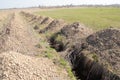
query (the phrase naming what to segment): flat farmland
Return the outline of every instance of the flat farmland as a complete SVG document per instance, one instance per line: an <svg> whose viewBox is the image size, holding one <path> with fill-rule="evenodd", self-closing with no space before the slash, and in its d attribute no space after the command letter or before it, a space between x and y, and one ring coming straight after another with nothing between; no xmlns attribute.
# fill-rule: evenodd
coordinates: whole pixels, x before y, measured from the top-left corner
<svg viewBox="0 0 120 80"><path fill-rule="evenodd" d="M51 17L55 19L62 19L69 23L75 22L79 22L87 26L88 27L92 28L92 29L97 31L98 30L99 30L111 27L115 27L120 28L120 8L106 7L108 8L65 8L51 9L47 9L42 11L38 11L34 13L37 14L38 14L38 15Z"/></svg>

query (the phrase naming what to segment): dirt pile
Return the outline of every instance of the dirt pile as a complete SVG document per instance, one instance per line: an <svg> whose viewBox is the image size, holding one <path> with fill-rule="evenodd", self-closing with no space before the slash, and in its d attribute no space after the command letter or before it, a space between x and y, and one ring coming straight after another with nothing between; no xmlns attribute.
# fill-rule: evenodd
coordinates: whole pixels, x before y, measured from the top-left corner
<svg viewBox="0 0 120 80"><path fill-rule="evenodd" d="M33 22L33 24L36 23L42 24L41 23L44 19L46 17L40 16Z"/></svg>
<svg viewBox="0 0 120 80"><path fill-rule="evenodd" d="M45 17L41 23L42 24L47 24L51 23L53 19L49 17Z"/></svg>
<svg viewBox="0 0 120 80"><path fill-rule="evenodd" d="M34 17L34 15L29 13L23 12L20 13L26 16L24 17L30 17L28 18L33 17Z"/></svg>
<svg viewBox="0 0 120 80"><path fill-rule="evenodd" d="M21 12L22 15L24 15L24 17L28 19L28 21L33 23L33 22L37 20L39 18L37 16L29 13Z"/></svg>
<svg viewBox="0 0 120 80"><path fill-rule="evenodd" d="M97 54L98 58L98 61L108 68L110 70L114 72L115 73L119 74L120 77L120 67L119 69L120 65L120 30L118 29L107 29L105 30L104 30L97 32L94 34L87 37L86 41L88 45L88 50Z"/></svg>
<svg viewBox="0 0 120 80"><path fill-rule="evenodd" d="M42 33L46 31L48 26L53 20L51 17L39 16L34 15L29 13L21 12L21 13L25 18L25 20L26 18L28 22L32 25L33 25L35 30L36 30L38 31L36 32ZM37 26L37 29L36 28Z"/></svg>
<svg viewBox="0 0 120 80"><path fill-rule="evenodd" d="M71 52L70 56L69 56L72 67L72 69L77 78L83 80L120 80L120 76L119 76L116 74L112 72L103 66L101 65L97 62L92 60L87 56L86 57L85 53L82 52L82 49L77 49L77 48L72 52ZM84 47L83 47L81 48L86 48Z"/></svg>
<svg viewBox="0 0 120 80"><path fill-rule="evenodd" d="M5 52L0 54L0 80L65 80L69 80L69 78L67 79L67 72L66 74L63 70L59 71L59 68L57 66L56 67L52 61L46 58L36 58L28 56L22 55L22 54L10 51L9 52Z"/></svg>
<svg viewBox="0 0 120 80"><path fill-rule="evenodd" d="M48 31L56 33L54 32L56 32L60 30L66 23L65 24L64 20L53 20L48 26L41 30L40 29L40 33L44 33Z"/></svg>
<svg viewBox="0 0 120 80"><path fill-rule="evenodd" d="M83 25L79 24L81 23L76 22L75 23L68 25L64 26L60 31L60 32L54 34L50 39L51 48L52 46L54 48L58 51L62 51L66 49L67 48L72 47L70 46L74 44L74 43L79 41L79 39L81 39L91 34L92 32L92 30L88 28Z"/></svg>
<svg viewBox="0 0 120 80"><path fill-rule="evenodd" d="M29 13L23 12L21 12L22 16L23 16L28 19L29 19L29 21L37 22L38 21L42 21L40 23L43 21L44 17L42 16L37 16Z"/></svg>
<svg viewBox="0 0 120 80"><path fill-rule="evenodd" d="M97 47L95 48L101 51L104 51L110 49L120 49L120 30L118 29L114 29L110 28L112 29L108 29L100 31L92 35L88 36L88 38L86 40L88 44L94 47Z"/></svg>
<svg viewBox="0 0 120 80"><path fill-rule="evenodd" d="M76 43L69 53L82 54L91 60L96 62L103 66L105 68L113 74L115 74L119 76L120 78L120 67L119 69L120 65L120 37L119 33L120 35L120 30L118 29L114 29L110 28L112 29L107 29L100 31L97 32L89 36L83 40L83 42L81 42L81 41ZM117 79L113 79L111 80L115 80Z"/></svg>
<svg viewBox="0 0 120 80"><path fill-rule="evenodd" d="M77 39L77 36L82 38L83 37L87 36L92 33L92 30L84 26L84 25L77 22L74 23L70 25L68 25L64 27L61 29L61 33L67 37L76 37Z"/></svg>

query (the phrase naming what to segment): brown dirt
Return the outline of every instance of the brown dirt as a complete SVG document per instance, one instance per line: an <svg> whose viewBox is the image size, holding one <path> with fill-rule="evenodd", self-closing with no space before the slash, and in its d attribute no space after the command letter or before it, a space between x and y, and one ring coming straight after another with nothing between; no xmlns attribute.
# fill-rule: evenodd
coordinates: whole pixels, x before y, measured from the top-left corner
<svg viewBox="0 0 120 80"><path fill-rule="evenodd" d="M65 71L59 70L59 67L56 67L52 61L46 58L37 58L23 55L20 53L15 52L11 51L7 52L1 53L0 58L0 80L69 80L66 75L68 74L66 73L63 72Z"/></svg>
<svg viewBox="0 0 120 80"><path fill-rule="evenodd" d="M78 54L79 53L84 53L84 55L88 57L90 59L98 63L113 73L118 75L120 78L120 67L119 69L120 65L120 38L119 33L120 35L120 30L118 29L114 29L110 28L112 29L107 29L100 31L97 32L89 36L83 40L83 42L81 41L77 42L74 46L74 47L71 51L79 50Z"/></svg>
<svg viewBox="0 0 120 80"><path fill-rule="evenodd" d="M7 17L8 19L4 21L2 27L1 25L0 34L0 52L5 51L6 47L5 49L5 43L7 39L8 41L8 37L10 34L11 22L14 18L14 14L9 15Z"/></svg>
<svg viewBox="0 0 120 80"><path fill-rule="evenodd" d="M42 24L47 24L51 23L53 19L49 17L45 17L41 23Z"/></svg>
<svg viewBox="0 0 120 80"><path fill-rule="evenodd" d="M57 26L61 29L60 32L58 28L58 30L50 39L50 43L52 48L55 48L59 53L59 50L64 57L66 57L66 53L67 55L68 53L67 58L71 52L80 53L84 54L84 56L88 58L88 62L89 62L89 58L91 62L94 61L99 65L95 65L95 67L105 67L106 70L110 71L110 75L114 76L114 73L117 77L120 76L120 69L119 71L120 63L120 38L119 33L120 35L120 30L118 29L107 29L93 33L93 31L92 30L77 22L63 26L61 23L61 21L53 20L55 21L50 20L51 21L52 21L50 24L43 29L43 33L47 31L51 31L56 32L53 30L56 30ZM48 18L46 18L43 21L45 24L48 20L49 22ZM62 52L60 51L64 51L65 52ZM60 28L61 26L62 28L62 29ZM94 68L95 70L97 69L95 68ZM78 71L77 71L78 73L80 72ZM79 65L78 68L80 67ZM83 64L85 64L84 62ZM83 66L84 68L84 65ZM94 71L93 72L94 74Z"/></svg>
<svg viewBox="0 0 120 80"><path fill-rule="evenodd" d="M55 33L59 31L64 25L66 25L65 21L63 20L53 20L48 26L41 30L40 29L40 33L44 33L49 31L51 33Z"/></svg>
<svg viewBox="0 0 120 80"><path fill-rule="evenodd" d="M38 39L33 36L34 33L32 31L32 27L31 29L29 25L28 27L25 23L25 22L22 21L20 16L17 14L15 14L15 18L12 20L10 30L10 35L9 35L7 40L5 42L5 49L6 47L5 51L8 50L10 50L18 52L25 54L36 54L37 52L35 51L39 51L34 47L38 42Z"/></svg>
<svg viewBox="0 0 120 80"><path fill-rule="evenodd" d="M93 32L92 29L87 28L86 26L78 22L74 22L74 23L63 27L61 30L61 33L67 37L72 37L81 38L85 37L89 35Z"/></svg>
<svg viewBox="0 0 120 80"><path fill-rule="evenodd" d="M120 67L119 69L120 65L120 30L118 29L114 29L110 28L112 29L108 29L97 32L96 33L89 36L88 37L86 40L89 46L88 47L90 51L96 53L99 58L98 60L99 62L100 63L106 67L113 72L120 75Z"/></svg>
<svg viewBox="0 0 120 80"><path fill-rule="evenodd" d="M31 24L32 24L36 23L41 24L41 23L44 19L46 17L40 16L38 16L36 20L35 18L34 22L33 20Z"/></svg>
<svg viewBox="0 0 120 80"><path fill-rule="evenodd" d="M87 37L89 35L93 32L92 30L77 22L74 23L69 25L65 25L59 32L54 34L50 39L51 47L55 48L57 51L63 51L69 48L74 44L79 41L83 38ZM61 49L62 46L63 49Z"/></svg>
<svg viewBox="0 0 120 80"><path fill-rule="evenodd" d="M68 73L62 68L57 65L54 64L52 60L46 58L41 56L40 58L32 57L28 55L32 55L32 56L40 54L40 49L35 46L36 45L39 43L39 39L36 37L32 27L27 24L25 20L20 16L18 12L16 12L14 16L10 18L10 19L2 31L2 33L0 36L0 47L3 47L1 48L0 49L0 64L2 68L0 68L0 80L69 80Z"/></svg>

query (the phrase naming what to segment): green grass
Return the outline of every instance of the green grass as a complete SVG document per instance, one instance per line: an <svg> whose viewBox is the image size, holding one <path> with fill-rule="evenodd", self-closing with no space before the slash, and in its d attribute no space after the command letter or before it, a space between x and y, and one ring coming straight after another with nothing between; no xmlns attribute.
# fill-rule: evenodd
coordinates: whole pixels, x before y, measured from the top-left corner
<svg viewBox="0 0 120 80"><path fill-rule="evenodd" d="M71 79L72 80L76 80L75 76L74 76L70 67L67 61L62 58L60 58L59 63L60 61L60 66L61 64L63 68L64 67L68 73L68 74Z"/></svg>
<svg viewBox="0 0 120 80"><path fill-rule="evenodd" d="M111 7L107 8L71 8L55 9L47 10L36 12L38 14L43 16L47 16L51 17L55 19L63 19L68 22L70 23L75 22L76 22L76 21L84 24L89 27L90 27L95 30L98 30L110 27L110 26L120 28L120 8L114 8Z"/></svg>

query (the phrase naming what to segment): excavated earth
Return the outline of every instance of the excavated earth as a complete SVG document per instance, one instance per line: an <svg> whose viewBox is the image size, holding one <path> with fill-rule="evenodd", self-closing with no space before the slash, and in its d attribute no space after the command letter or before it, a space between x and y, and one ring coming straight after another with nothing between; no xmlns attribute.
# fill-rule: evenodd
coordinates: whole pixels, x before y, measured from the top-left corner
<svg viewBox="0 0 120 80"><path fill-rule="evenodd" d="M39 33L44 33L49 31L50 32L54 32L54 33L59 31L66 23L62 20L53 20L48 26L41 30L40 31Z"/></svg>
<svg viewBox="0 0 120 80"><path fill-rule="evenodd" d="M120 31L119 29L115 29L111 28L109 29L107 29L99 31L90 35L84 39L83 39L78 42L77 42L73 45L72 46L67 53L68 55L66 56L72 55L69 53L73 53L73 52L78 54L82 54L88 58L89 59L97 63L98 63L103 66L103 67L111 72L113 73L111 74L115 74L120 77ZM119 80L120 78L118 79L109 79L112 80ZM107 73L103 73L104 75Z"/></svg>
<svg viewBox="0 0 120 80"><path fill-rule="evenodd" d="M116 74L118 74L120 77L120 29L114 29L110 28L112 29L106 29L95 33L91 35L86 38L86 43L87 47L86 45L87 48L85 50L91 53L92 53L96 54L96 58L99 63L106 67L108 68L106 69L108 69Z"/></svg>
<svg viewBox="0 0 120 80"><path fill-rule="evenodd" d="M63 72L65 71L56 72L59 70L56 70L60 68L58 67L56 67L54 63L48 59L46 58L37 58L24 55L23 55L20 53L15 52L11 51L7 51L9 52L4 52L0 54L0 80L64 80L69 80L69 78L67 79L67 78L66 74L68 74Z"/></svg>
<svg viewBox="0 0 120 80"><path fill-rule="evenodd" d="M119 80L120 78L120 41L120 30L112 28L99 31L94 33L92 30L84 26L84 25L77 22L76 22L72 24L68 24L63 21L58 20L54 20L50 22L52 23L47 24L47 26L38 32L41 34L48 32L50 33L50 32L54 33L48 38L48 40L52 48L53 48L60 53L59 54L63 56L63 57L69 61L74 61L74 60L71 60L72 58L68 56L72 55L72 57L75 57L76 55L76 58L74 58L79 60L75 60L78 61L84 56L79 57L79 55L77 54L81 54L85 56L86 58L84 59L85 61L90 61L92 63L96 63L95 67L93 64L94 69L91 71L91 69L89 73L93 74L90 76L94 78L92 79L91 78L87 79L87 80L96 80L98 79L94 79L96 75L96 74L100 74L98 73L100 72L102 72L103 77L104 76L108 78L102 79L105 80L109 78L109 80ZM81 60L81 64L75 62L77 64L71 64L73 70L74 69L75 69L77 74L74 74L78 77L79 73L81 74L80 77L82 76L83 79L81 80L86 80L87 77L86 72L88 69L89 72L90 64L89 62L88 63L83 61L83 63ZM89 68L84 71L82 72L77 70L82 67L81 66L84 68ZM37 26L35 26L35 29L39 29L39 27ZM27 16L28 13L23 13ZM102 70L100 71L99 70L100 68ZM108 71L108 75L107 76L107 71ZM78 67L78 69L76 68L74 67ZM97 71L97 67L98 68L98 72ZM28 16L31 17L31 16L32 15ZM37 20L36 18L35 22ZM43 21L45 20L43 19L42 19ZM37 24L39 22L38 20ZM87 64L89 65L85 66ZM95 74L95 76L92 75ZM41 25L41 20L40 23ZM94 72L92 73L90 72ZM105 71L106 73L104 73ZM78 64L80 65L77 65ZM102 71L103 70L103 72Z"/></svg>
<svg viewBox="0 0 120 80"><path fill-rule="evenodd" d="M55 33L52 37L51 35L50 41L51 47L55 48L57 51L61 51L66 50L76 43L77 42L81 41L82 39L93 33L93 31L92 30L77 22L74 22L76 23L65 25L59 32Z"/></svg>

